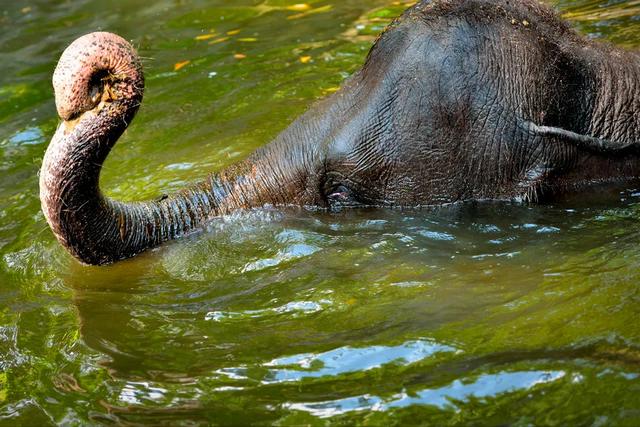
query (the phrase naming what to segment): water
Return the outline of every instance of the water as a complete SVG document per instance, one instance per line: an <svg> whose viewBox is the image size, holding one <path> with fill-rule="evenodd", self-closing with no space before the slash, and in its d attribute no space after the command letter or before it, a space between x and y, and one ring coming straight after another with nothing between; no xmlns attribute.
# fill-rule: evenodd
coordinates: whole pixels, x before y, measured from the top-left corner
<svg viewBox="0 0 640 427"><path fill-rule="evenodd" d="M636 425L640 423L640 191L631 187L600 189L552 205L534 206L503 203L472 203L429 210L364 210L333 213L267 209L218 219L197 233L125 262L106 268L82 267L55 242L38 208L37 170L57 122L49 79L60 52L77 36L100 28L132 38L145 58L147 89L144 107L105 165L103 185L109 195L124 200L155 197L238 160L275 135L314 100L334 91L361 63L376 34L406 5L384 0L317 1L301 7L285 1L128 1L3 2L0 14L0 240L0 425L173 424L392 424ZM639 2L561 1L557 5L583 33L630 47L640 47Z"/></svg>

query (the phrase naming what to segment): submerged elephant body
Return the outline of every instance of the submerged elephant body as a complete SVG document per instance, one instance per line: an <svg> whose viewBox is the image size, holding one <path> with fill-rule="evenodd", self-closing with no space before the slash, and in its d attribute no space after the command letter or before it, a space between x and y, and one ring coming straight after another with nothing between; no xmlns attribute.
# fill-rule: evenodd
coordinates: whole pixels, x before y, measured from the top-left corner
<svg viewBox="0 0 640 427"><path fill-rule="evenodd" d="M360 206L421 206L475 199L535 200L578 189L596 182L633 179L640 175L640 55L583 39L551 10L533 1L441 0L418 2L393 23L376 41L362 69L345 82L340 91L316 104L275 139L243 161L187 189L161 200L126 204L104 198L98 187L102 162L135 113L142 99L143 78L139 61L129 43L109 33L92 33L77 40L64 52L54 75L57 109L63 119L45 155L40 181L43 211L57 238L77 258L87 264L104 264L123 259L185 233L210 218L239 209L269 205Z"/></svg>

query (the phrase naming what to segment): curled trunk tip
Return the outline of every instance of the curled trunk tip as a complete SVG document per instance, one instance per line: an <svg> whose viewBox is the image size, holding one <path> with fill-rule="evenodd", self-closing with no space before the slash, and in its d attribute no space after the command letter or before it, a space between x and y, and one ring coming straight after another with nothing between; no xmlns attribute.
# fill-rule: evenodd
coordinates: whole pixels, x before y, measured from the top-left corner
<svg viewBox="0 0 640 427"><path fill-rule="evenodd" d="M132 99L141 98L144 85L142 69L138 55L132 45L120 36L106 32L94 32L83 36L75 40L63 53L54 71L53 80L56 106L59 116L64 120L71 120L96 107L102 99L105 82L109 82L114 86L118 83L124 83L117 86L117 97Z"/></svg>

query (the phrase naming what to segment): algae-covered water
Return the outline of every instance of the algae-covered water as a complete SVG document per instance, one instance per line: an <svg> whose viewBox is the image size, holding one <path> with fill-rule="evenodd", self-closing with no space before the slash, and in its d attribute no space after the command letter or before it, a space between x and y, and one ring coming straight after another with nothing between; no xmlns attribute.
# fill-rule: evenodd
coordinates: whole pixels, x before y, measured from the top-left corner
<svg viewBox="0 0 640 427"><path fill-rule="evenodd" d="M59 53L77 36L100 29L117 32L135 43L144 59L147 78L146 100L137 118L106 163L102 185L110 196L128 201L159 196L242 158L277 134L312 102L332 92L360 65L375 36L407 3L386 0L294 1L99 0L4 2L0 5L0 412L0 425L313 425L334 424L401 425L640 425L640 190L631 186L593 190L562 202L540 206L503 203L471 203L430 210L349 210L337 213L266 209L214 220L204 230L126 262L103 268L83 267L69 257L53 238L39 209L37 175L43 154L57 123L50 80ZM633 48L640 47L640 4L636 1L563 1L556 4L581 32Z"/></svg>

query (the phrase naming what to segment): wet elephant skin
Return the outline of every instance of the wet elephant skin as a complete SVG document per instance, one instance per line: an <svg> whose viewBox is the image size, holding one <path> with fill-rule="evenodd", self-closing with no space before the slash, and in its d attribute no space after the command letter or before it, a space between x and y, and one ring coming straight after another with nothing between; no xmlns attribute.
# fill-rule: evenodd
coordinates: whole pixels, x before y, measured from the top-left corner
<svg viewBox="0 0 640 427"><path fill-rule="evenodd" d="M549 8L534 1L439 0L418 2L386 29L373 46L362 69L349 78L338 92L314 105L271 142L241 162L175 194L148 202L122 203L103 196L98 185L101 166L112 147L133 118L142 100L144 82L140 61L128 41L110 33L93 33L76 40L63 54L54 75L57 109L62 121L46 152L40 178L40 195L44 214L58 240L80 261L89 264L108 264L131 256L186 233L210 218L237 210L270 205L318 206L324 208L371 206L423 206L482 199L537 201L576 191L597 183L636 179L640 174L638 146L640 127L640 54L592 41L577 34Z"/></svg>

